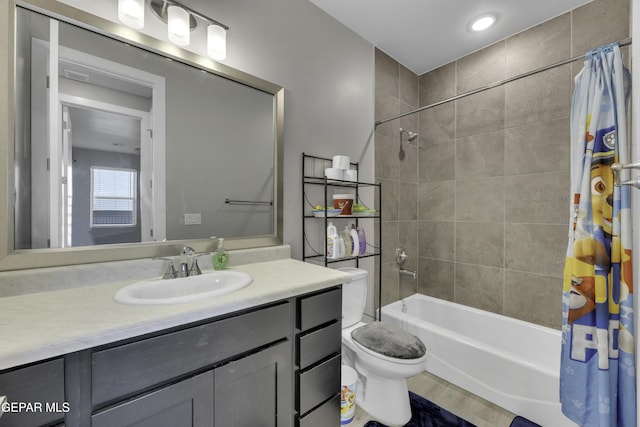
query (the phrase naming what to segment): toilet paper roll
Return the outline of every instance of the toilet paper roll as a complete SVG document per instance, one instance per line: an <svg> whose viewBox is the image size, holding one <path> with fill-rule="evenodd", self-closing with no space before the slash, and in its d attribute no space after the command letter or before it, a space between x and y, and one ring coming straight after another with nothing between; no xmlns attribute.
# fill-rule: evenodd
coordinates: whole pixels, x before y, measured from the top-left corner
<svg viewBox="0 0 640 427"><path fill-rule="evenodd" d="M347 170L343 171L343 179L347 181L357 182L357 172L358 171L349 169L350 170Z"/></svg>
<svg viewBox="0 0 640 427"><path fill-rule="evenodd" d="M324 172L325 176L329 179L343 180L343 170L338 168L326 168Z"/></svg>
<svg viewBox="0 0 640 427"><path fill-rule="evenodd" d="M345 170L349 169L350 165L350 158L349 156L339 155L335 155L337 156L333 156L333 168Z"/></svg>

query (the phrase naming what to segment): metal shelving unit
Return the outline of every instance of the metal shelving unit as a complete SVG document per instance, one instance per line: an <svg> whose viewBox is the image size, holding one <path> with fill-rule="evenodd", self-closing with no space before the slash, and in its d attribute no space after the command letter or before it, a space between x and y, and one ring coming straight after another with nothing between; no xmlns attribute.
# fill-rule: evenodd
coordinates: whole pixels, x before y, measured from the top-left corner
<svg viewBox="0 0 640 427"><path fill-rule="evenodd" d="M302 256L304 261L312 261L323 265L327 267L334 263L355 262L355 266L359 267L361 258L381 257L382 237L382 224L380 210L382 197L380 184L357 181L357 182L343 180L327 179L324 175L324 169L332 166L332 159L310 155L302 152ZM369 238L367 243L371 250L362 255L343 257L329 260L326 256L327 251L326 244L327 239L326 232L329 221L335 222L343 219L352 220L358 228L360 221L377 221L377 238L375 246L369 244ZM355 193L355 202L360 202L361 191L366 188L371 188L373 192L375 214L366 216L354 215L341 215L333 217L327 217L327 206L332 196L329 192L332 189L353 189ZM324 217L317 217L313 215L312 210L314 205L310 202L308 196L310 187L321 187L323 204L325 212ZM321 222L324 229L321 233L322 241L314 246L309 242L309 237L319 237L309 235L309 221ZM381 294L381 285L382 261L379 259L377 271L378 281L378 303L376 309L376 317L379 321ZM352 162L350 167L356 170L360 180L359 164ZM320 251L317 246L321 246Z"/></svg>

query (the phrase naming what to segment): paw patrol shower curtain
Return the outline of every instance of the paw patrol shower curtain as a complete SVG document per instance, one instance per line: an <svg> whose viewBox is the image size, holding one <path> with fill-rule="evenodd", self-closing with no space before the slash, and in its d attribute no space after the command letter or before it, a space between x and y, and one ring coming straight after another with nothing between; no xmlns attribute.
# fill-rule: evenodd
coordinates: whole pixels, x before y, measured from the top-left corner
<svg viewBox="0 0 640 427"><path fill-rule="evenodd" d="M571 167L572 213L564 275L563 304L562 354L560 380L560 397L563 413L582 427L636 427L636 404L631 255L630 186L614 186L613 162L627 163L626 104L629 92L629 73L623 66L619 47L615 43L587 54L584 68L576 78L571 115ZM626 169L620 179L626 181L628 173Z"/></svg>

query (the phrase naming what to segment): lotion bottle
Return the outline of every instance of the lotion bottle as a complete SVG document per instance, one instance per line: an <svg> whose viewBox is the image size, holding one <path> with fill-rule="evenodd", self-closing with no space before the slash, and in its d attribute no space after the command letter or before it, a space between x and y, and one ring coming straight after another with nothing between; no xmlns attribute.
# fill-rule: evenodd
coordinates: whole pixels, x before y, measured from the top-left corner
<svg viewBox="0 0 640 427"><path fill-rule="evenodd" d="M345 248L345 256L348 257L352 256L352 244L350 230L346 225L342 234L344 242Z"/></svg>
<svg viewBox="0 0 640 427"><path fill-rule="evenodd" d="M366 241L366 237L364 229L361 226L357 229L359 241L359 254L361 255L365 255L366 253L366 245L367 247Z"/></svg>
<svg viewBox="0 0 640 427"><path fill-rule="evenodd" d="M345 243L343 238L339 233L337 234L336 235L336 242L337 258L341 258L345 256Z"/></svg>
<svg viewBox="0 0 640 427"><path fill-rule="evenodd" d="M358 233L355 224L352 224L350 232L351 239L352 243L351 250L353 256L357 256L359 253L359 246L360 248Z"/></svg>
<svg viewBox="0 0 640 427"><path fill-rule="evenodd" d="M224 270L228 264L229 256L223 246L223 238L218 238L218 245L215 252L213 256L213 265L215 270Z"/></svg>

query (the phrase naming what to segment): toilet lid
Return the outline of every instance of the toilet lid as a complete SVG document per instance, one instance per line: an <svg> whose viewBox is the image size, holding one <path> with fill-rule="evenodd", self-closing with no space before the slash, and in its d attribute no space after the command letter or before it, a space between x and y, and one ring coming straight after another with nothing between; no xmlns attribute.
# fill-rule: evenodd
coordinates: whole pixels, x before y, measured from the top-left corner
<svg viewBox="0 0 640 427"><path fill-rule="evenodd" d="M403 359L416 359L424 356L426 352L426 348L423 342L417 337L403 330L376 321L360 327L352 331L351 335L354 341L366 348L375 352L389 357Z"/></svg>

